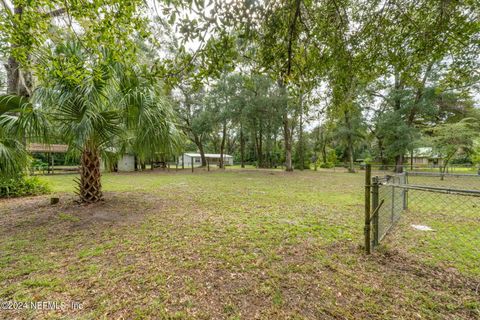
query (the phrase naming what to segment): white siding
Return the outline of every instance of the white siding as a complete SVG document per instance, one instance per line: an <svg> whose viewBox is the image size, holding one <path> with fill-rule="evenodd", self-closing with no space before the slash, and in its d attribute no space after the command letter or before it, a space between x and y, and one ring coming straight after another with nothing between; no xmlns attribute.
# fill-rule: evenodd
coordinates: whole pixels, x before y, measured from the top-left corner
<svg viewBox="0 0 480 320"><path fill-rule="evenodd" d="M192 160L194 162L194 166L197 167L201 166L201 156L198 154L190 154L186 153L183 155L184 167L189 168L190 168L192 164ZM219 159L218 155L209 154L205 154L208 162L209 160L211 165L218 165ZM224 161L226 165L233 165L233 157L226 155L224 157ZM182 164L182 155L178 157L178 165L181 166Z"/></svg>
<svg viewBox="0 0 480 320"><path fill-rule="evenodd" d="M124 155L118 162L118 171L121 172L130 172L135 170L135 157L132 155Z"/></svg>

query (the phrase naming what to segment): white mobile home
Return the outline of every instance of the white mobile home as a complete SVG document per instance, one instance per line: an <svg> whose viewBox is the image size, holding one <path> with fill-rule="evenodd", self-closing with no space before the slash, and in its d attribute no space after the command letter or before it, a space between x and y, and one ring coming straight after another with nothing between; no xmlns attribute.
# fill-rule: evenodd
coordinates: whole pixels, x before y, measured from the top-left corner
<svg viewBox="0 0 480 320"><path fill-rule="evenodd" d="M201 166L201 157L200 153L184 153L183 155L178 157L178 165L181 166L183 162L185 167L192 167L192 162L195 167ZM221 155L219 154L205 154L206 159L210 165L218 165L220 161ZM223 156L225 166L233 165L233 156L225 154Z"/></svg>

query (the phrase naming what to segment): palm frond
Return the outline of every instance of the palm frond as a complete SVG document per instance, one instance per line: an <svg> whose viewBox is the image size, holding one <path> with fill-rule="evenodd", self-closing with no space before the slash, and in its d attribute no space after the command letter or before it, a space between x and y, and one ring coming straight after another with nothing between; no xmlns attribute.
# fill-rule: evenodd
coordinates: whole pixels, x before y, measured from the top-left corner
<svg viewBox="0 0 480 320"><path fill-rule="evenodd" d="M9 137L0 126L0 175L4 177L13 176L18 174L24 171L28 166L30 162L30 157L28 153L22 143L18 140L14 138Z"/></svg>

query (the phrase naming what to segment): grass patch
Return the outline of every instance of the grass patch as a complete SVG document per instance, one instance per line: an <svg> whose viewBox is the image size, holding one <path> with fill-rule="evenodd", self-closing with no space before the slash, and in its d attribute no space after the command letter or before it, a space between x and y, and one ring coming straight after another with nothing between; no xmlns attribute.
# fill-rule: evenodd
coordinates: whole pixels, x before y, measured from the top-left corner
<svg viewBox="0 0 480 320"><path fill-rule="evenodd" d="M367 258L361 251L363 211L363 174L334 173L325 170L288 173L277 170L244 170L228 167L226 171L166 172L119 174L104 174L102 182L107 201L86 206L73 203L74 175L41 176L63 200L58 206L48 206L48 197L2 201L0 231L0 300L17 298L83 302L83 310L32 314L21 311L7 314L7 318L52 318L213 319L319 319L336 317L340 319L428 318L444 315L448 318L474 319L479 317L480 302L474 289L480 278L474 242L461 246L462 234L473 235L471 226L458 224L458 240L447 244L439 235L419 237L411 228L393 234L381 249ZM451 262L447 252L457 252L461 258ZM437 230L449 225L433 225ZM411 223L407 215L402 223Z"/></svg>

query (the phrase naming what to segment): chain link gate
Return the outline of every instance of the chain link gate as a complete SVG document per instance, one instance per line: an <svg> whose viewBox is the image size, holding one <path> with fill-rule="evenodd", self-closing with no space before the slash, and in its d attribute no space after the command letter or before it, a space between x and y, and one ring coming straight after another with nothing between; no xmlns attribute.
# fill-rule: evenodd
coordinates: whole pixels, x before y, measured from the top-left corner
<svg viewBox="0 0 480 320"><path fill-rule="evenodd" d="M436 222L449 223L459 217L464 221L469 221L470 225L477 226L480 219L480 175L466 174L446 174L415 172L407 172L400 174L395 174L371 177L371 168L368 164L366 168L365 193L365 248L368 253L377 246L384 238L397 224L404 212L408 212L410 220L415 214L419 217L432 217ZM459 236L451 233L450 237L454 238Z"/></svg>

